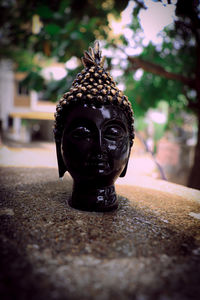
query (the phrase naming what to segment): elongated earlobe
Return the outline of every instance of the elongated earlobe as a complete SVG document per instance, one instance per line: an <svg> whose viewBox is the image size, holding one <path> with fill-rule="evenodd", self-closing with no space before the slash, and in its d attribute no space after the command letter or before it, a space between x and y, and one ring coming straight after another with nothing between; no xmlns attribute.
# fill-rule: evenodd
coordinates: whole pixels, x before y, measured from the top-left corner
<svg viewBox="0 0 200 300"><path fill-rule="evenodd" d="M127 162L122 172L119 177L124 177L125 176L127 171L128 165L130 155L130 151L129 153L129 155L127 161Z"/></svg>
<svg viewBox="0 0 200 300"><path fill-rule="evenodd" d="M128 164L128 160L122 172L119 177L124 177L126 175Z"/></svg>
<svg viewBox="0 0 200 300"><path fill-rule="evenodd" d="M56 142L56 147L57 157L58 169L59 173L59 177L62 178L67 170L66 166L63 160L61 152L61 144L60 142Z"/></svg>

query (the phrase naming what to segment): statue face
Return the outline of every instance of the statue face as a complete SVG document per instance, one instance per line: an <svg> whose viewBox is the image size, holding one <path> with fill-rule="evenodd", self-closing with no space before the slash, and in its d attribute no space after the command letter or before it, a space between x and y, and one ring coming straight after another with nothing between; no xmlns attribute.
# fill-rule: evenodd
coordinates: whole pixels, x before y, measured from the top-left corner
<svg viewBox="0 0 200 300"><path fill-rule="evenodd" d="M127 121L123 112L117 107L111 105L107 106L103 105L98 108L80 105L77 105L71 109L70 114L66 117L66 121L62 138L61 149L62 156L67 169L76 182L90 183L97 187L112 185L117 178L122 172L128 161L130 149L129 142L129 135Z"/></svg>

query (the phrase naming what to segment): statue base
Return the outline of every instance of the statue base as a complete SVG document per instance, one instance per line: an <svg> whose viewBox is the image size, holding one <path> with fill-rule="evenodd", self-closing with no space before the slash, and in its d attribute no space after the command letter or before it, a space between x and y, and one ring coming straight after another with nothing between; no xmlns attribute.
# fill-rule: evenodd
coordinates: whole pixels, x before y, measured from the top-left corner
<svg viewBox="0 0 200 300"><path fill-rule="evenodd" d="M118 208L118 203L114 185L109 186L96 189L94 189L74 185L72 196L70 200L68 202L70 206L76 209L87 211L102 212L106 212L114 210Z"/></svg>

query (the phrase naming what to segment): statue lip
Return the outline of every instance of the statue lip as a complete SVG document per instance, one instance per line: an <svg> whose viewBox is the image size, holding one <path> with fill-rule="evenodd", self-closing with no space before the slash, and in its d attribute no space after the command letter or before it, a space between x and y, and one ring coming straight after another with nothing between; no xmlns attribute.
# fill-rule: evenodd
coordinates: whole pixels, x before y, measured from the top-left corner
<svg viewBox="0 0 200 300"><path fill-rule="evenodd" d="M108 162L106 161L99 161L95 160L97 161L90 161L85 164L88 166L107 166Z"/></svg>
<svg viewBox="0 0 200 300"><path fill-rule="evenodd" d="M94 158L86 162L86 166L89 167L95 167L100 168L98 167L107 168L109 166L108 161L108 160L102 157L97 157L95 158Z"/></svg>

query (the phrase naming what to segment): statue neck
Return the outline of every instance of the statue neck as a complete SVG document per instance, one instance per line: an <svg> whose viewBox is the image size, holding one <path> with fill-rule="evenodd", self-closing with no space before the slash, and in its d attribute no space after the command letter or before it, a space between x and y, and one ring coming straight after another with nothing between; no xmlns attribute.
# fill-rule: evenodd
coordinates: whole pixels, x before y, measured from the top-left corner
<svg viewBox="0 0 200 300"><path fill-rule="evenodd" d="M101 212L110 211L115 209L118 207L117 198L114 185L104 187L100 188L93 188L86 186L82 186L79 184L74 183L72 195L72 197L69 201L69 205L73 207L74 208L82 210L91 211Z"/></svg>

